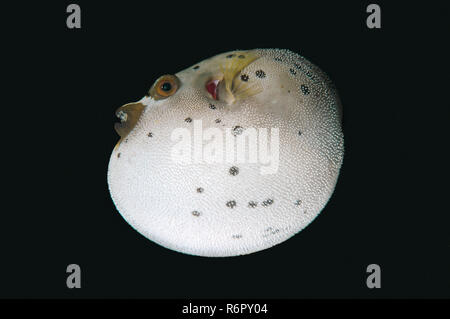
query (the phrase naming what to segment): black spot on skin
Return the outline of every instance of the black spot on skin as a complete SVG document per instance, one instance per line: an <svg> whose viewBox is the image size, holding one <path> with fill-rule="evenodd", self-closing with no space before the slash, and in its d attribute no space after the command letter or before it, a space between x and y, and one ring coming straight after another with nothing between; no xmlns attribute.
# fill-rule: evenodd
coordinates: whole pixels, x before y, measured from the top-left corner
<svg viewBox="0 0 450 319"><path fill-rule="evenodd" d="M151 132L149 132L147 136L149 137L153 137L153 133Z"/></svg>
<svg viewBox="0 0 450 319"><path fill-rule="evenodd" d="M273 200L272 199L268 199L264 201L263 201L262 205L265 207L269 206L269 205L273 204Z"/></svg>
<svg viewBox="0 0 450 319"><path fill-rule="evenodd" d="M302 202L301 200L297 200L293 203L297 206L300 206Z"/></svg>
<svg viewBox="0 0 450 319"><path fill-rule="evenodd" d="M249 76L246 74L242 74L241 76L241 80L245 82L247 82L249 80Z"/></svg>
<svg viewBox="0 0 450 319"><path fill-rule="evenodd" d="M239 171L239 168L235 166L232 166L229 170L229 174L233 176L234 176L238 175Z"/></svg>
<svg viewBox="0 0 450 319"><path fill-rule="evenodd" d="M255 73L255 75L259 78L264 78L266 75L264 71L262 70L257 70Z"/></svg>
<svg viewBox="0 0 450 319"><path fill-rule="evenodd" d="M238 58L243 59L246 57L243 55L239 55Z"/></svg>
<svg viewBox="0 0 450 319"><path fill-rule="evenodd" d="M117 158L120 158L121 153L118 153L117 156Z"/></svg>
<svg viewBox="0 0 450 319"><path fill-rule="evenodd" d="M266 229L264 235L263 233L263 237L267 237L267 236L276 234L280 232L280 229L275 229L271 227L270 227Z"/></svg>
<svg viewBox="0 0 450 319"><path fill-rule="evenodd" d="M225 57L227 58L231 58L235 56L235 54L230 54Z"/></svg>
<svg viewBox="0 0 450 319"><path fill-rule="evenodd" d="M290 90L288 90L288 93L290 93Z"/></svg>
<svg viewBox="0 0 450 319"><path fill-rule="evenodd" d="M275 62L276 61L282 62L282 59L279 57L274 58Z"/></svg>
<svg viewBox="0 0 450 319"><path fill-rule="evenodd" d="M197 66L193 67L194 70L200 69L199 68L198 64Z"/></svg>
<svg viewBox="0 0 450 319"><path fill-rule="evenodd" d="M192 119L189 117L185 119L185 122L189 123L192 122Z"/></svg>
<svg viewBox="0 0 450 319"><path fill-rule="evenodd" d="M242 235L240 234L236 234L238 235L232 235L233 240L234 239L238 239L242 238Z"/></svg>
<svg viewBox="0 0 450 319"><path fill-rule="evenodd" d="M201 215L200 212L196 211L192 211L192 215L196 217L199 217Z"/></svg>
<svg viewBox="0 0 450 319"><path fill-rule="evenodd" d="M294 66L298 69L300 70L301 69L301 65L300 65L296 63L294 63Z"/></svg>
<svg viewBox="0 0 450 319"><path fill-rule="evenodd" d="M215 108L216 110L216 106L214 104L210 104L209 107L209 108L214 110Z"/></svg>
<svg viewBox="0 0 450 319"><path fill-rule="evenodd" d="M291 74L295 75L298 73L293 69L291 67L290 72Z"/></svg>
<svg viewBox="0 0 450 319"><path fill-rule="evenodd" d="M244 130L243 127L239 126L235 126L234 128L233 126L232 133L235 136L242 134L243 130Z"/></svg>
<svg viewBox="0 0 450 319"><path fill-rule="evenodd" d="M298 133L299 136L302 135L302 131L299 130Z"/></svg>
<svg viewBox="0 0 450 319"><path fill-rule="evenodd" d="M257 202L251 201L248 203L248 207L253 208L255 208L257 206Z"/></svg>
<svg viewBox="0 0 450 319"><path fill-rule="evenodd" d="M201 187L199 187L195 190L199 193L203 193L204 189Z"/></svg>
<svg viewBox="0 0 450 319"><path fill-rule="evenodd" d="M230 202L229 200L226 204L226 206L230 208L234 208L236 205L236 201L232 200Z"/></svg>
<svg viewBox="0 0 450 319"><path fill-rule="evenodd" d="M216 123L220 123L222 121L220 119L216 119L215 122Z"/></svg>
<svg viewBox="0 0 450 319"><path fill-rule="evenodd" d="M304 95L308 95L310 92L308 87L307 86L302 84L301 86L301 90Z"/></svg>

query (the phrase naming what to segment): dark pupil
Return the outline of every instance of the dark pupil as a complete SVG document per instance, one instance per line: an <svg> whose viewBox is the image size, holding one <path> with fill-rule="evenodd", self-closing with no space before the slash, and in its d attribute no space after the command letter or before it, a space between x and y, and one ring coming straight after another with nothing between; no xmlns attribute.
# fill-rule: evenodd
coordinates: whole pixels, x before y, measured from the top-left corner
<svg viewBox="0 0 450 319"><path fill-rule="evenodd" d="M161 87L162 90L167 92L171 90L172 89L172 85L168 82L166 82L162 84Z"/></svg>

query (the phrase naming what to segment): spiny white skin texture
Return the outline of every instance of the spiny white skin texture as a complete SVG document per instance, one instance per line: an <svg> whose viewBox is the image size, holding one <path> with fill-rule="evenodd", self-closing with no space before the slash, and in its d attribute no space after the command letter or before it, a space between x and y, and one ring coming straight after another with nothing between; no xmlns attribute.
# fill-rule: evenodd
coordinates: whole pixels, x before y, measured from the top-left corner
<svg viewBox="0 0 450 319"><path fill-rule="evenodd" d="M187 254L213 257L243 255L269 248L286 240L306 227L323 209L333 192L342 162L344 151L340 103L333 85L322 71L304 58L290 51L275 49L259 49L250 51L261 57L240 71L249 77L248 83L259 81L263 89L260 93L228 105L222 101L213 99L205 89L206 80L226 63L226 56L235 52L223 53L199 63L197 69L191 67L176 74L182 83L179 90L169 98L156 101L150 97L144 97L141 101L146 107L136 126L119 146L112 151L108 171L108 181L111 195L118 210L128 223L147 238L165 247ZM238 125L244 128L279 128L279 168L275 174L261 175L260 164L248 163L179 164L171 160L171 149L177 141L170 140L173 129L182 127L192 130L194 121L201 119L204 127L232 128ZM237 176L229 173L232 166L240 168ZM233 200L236 205L231 208L225 204ZM257 203L256 207L248 206L251 201ZM215 105L215 110L209 107L211 103ZM191 117L192 122L184 120Z"/></svg>

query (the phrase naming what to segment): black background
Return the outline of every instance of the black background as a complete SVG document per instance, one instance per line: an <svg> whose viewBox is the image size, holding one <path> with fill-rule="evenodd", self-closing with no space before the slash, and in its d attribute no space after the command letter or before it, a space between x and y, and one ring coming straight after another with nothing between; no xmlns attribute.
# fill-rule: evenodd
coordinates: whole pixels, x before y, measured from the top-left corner
<svg viewBox="0 0 450 319"><path fill-rule="evenodd" d="M4 73L9 81L4 93L13 97L5 103L3 121L4 164L4 205L1 236L0 297L5 298L328 298L450 298L450 240L446 177L448 164L445 153L448 143L448 69L449 10L443 3L381 2L382 29L372 31L365 26L367 1L309 1L253 3L234 1L180 4L168 1L73 1L81 6L82 28L69 30L66 26L68 0L53 3L18 4L3 11ZM287 48L301 54L327 72L337 86L344 108L345 158L335 192L320 216L302 232L276 247L249 255L230 258L208 258L191 256L168 250L144 238L125 222L115 208L108 191L106 177L109 156L118 138L113 129L115 108L140 99L159 75L177 72L213 55L230 50L262 48ZM66 266L72 263L80 264L82 271L82 289L66 288ZM380 264L382 272L382 289L366 288L366 266L373 263Z"/></svg>

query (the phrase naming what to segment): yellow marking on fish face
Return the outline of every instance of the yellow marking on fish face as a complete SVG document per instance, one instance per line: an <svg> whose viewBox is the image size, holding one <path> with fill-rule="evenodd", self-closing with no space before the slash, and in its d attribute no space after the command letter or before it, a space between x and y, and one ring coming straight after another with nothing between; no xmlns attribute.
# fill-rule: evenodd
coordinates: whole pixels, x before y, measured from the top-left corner
<svg viewBox="0 0 450 319"><path fill-rule="evenodd" d="M223 75L223 80L225 84L225 89L227 93L225 100L228 104L233 104L236 100L245 98L259 93L263 90L259 83L249 84L242 81L239 77L239 75L243 69L260 57L254 53L250 52L235 52L229 59L227 55L228 61L224 64L220 66L220 70Z"/></svg>
<svg viewBox="0 0 450 319"><path fill-rule="evenodd" d="M115 123L114 128L121 138L116 145L115 148L117 148L125 137L129 134L136 125L144 110L146 106L141 103L129 103L122 106L116 110L115 115L122 121L119 123Z"/></svg>

